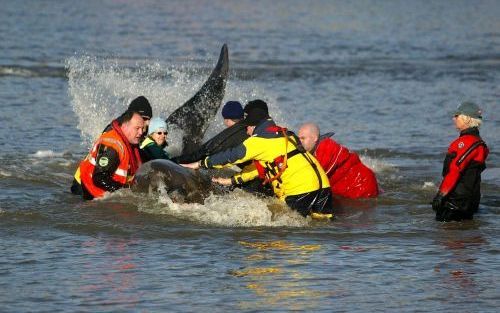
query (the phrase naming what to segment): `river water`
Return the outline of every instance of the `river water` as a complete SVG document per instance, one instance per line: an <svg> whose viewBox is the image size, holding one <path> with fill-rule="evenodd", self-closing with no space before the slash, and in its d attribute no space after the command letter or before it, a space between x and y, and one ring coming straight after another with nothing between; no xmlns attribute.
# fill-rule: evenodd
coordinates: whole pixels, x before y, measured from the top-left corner
<svg viewBox="0 0 500 313"><path fill-rule="evenodd" d="M500 238L500 136L500 3L496 1L194 1L121 1L0 1L0 264L0 312L100 312L225 311L422 312L496 312L499 306ZM269 102L271 114L281 124L296 130L302 122L317 121L323 131L335 131L335 139L360 154L365 163L374 169L384 192L375 202L339 203L337 219L331 223L309 221L281 207L275 202L238 191L208 197L203 205L174 203L164 194L143 195L122 190L103 200L84 203L68 191L74 170L95 136L139 94L151 100L155 115L166 117L197 91L215 64L223 42L229 45L230 70L225 99L245 102L259 97ZM473 221L458 223L437 223L429 204L439 185L442 162L448 143L457 136L450 113L463 100L477 101L484 110L484 124L480 131L491 151L483 177L481 209ZM223 128L218 115L207 132L207 138ZM178 138L170 138L172 152L179 148Z"/></svg>

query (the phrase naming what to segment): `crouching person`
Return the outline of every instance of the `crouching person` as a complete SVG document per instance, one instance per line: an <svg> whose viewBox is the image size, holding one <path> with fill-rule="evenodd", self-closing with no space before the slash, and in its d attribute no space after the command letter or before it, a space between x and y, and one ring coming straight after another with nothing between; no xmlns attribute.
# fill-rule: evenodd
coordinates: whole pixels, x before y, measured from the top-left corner
<svg viewBox="0 0 500 313"><path fill-rule="evenodd" d="M103 133L93 145L89 153L80 165L80 172L82 185L83 197L86 200L102 197L105 192L113 192L121 188L128 186L132 181L134 175L141 163L139 152L138 145L142 137L144 121L140 114L133 112L126 112L120 121L116 120L111 124L111 130Z"/></svg>

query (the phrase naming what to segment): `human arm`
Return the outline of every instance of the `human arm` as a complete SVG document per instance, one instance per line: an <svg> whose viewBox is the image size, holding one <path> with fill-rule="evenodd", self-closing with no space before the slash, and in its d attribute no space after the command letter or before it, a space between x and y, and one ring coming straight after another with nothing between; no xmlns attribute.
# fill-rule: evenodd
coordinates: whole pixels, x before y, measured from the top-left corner
<svg viewBox="0 0 500 313"><path fill-rule="evenodd" d="M252 180L258 177L258 172L254 164L252 163L242 169L242 171L236 174L229 178L214 177L211 182L218 183L225 186L236 185L240 185L244 183Z"/></svg>
<svg viewBox="0 0 500 313"><path fill-rule="evenodd" d="M190 154L180 156L173 159L176 163L190 163L198 161L205 158L207 156L212 155L236 146L242 143L242 142L249 137L246 133L246 126L240 123L237 123L230 127L225 129L210 139L206 142L196 151Z"/></svg>
<svg viewBox="0 0 500 313"><path fill-rule="evenodd" d="M232 165L240 164L250 160L258 159L258 155L262 153L265 148L261 143L257 137L250 137L241 144L234 147L209 156L202 160L200 166L206 168L216 168L221 166Z"/></svg>
<svg viewBox="0 0 500 313"><path fill-rule="evenodd" d="M112 178L120 163L119 156L116 150L105 145L100 145L98 153L96 159L96 163L92 177L93 183L98 187L104 190L112 192L117 190L123 187L122 183L117 182Z"/></svg>

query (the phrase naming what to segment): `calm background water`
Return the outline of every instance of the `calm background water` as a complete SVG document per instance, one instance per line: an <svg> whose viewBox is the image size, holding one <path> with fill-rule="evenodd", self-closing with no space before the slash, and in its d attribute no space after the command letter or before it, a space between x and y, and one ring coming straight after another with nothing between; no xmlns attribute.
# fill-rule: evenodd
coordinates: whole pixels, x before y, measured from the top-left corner
<svg viewBox="0 0 500 313"><path fill-rule="evenodd" d="M0 241L0 312L52 311L244 311L248 312L297 310L363 312L371 311L414 312L497 312L500 302L498 277L500 270L499 229L500 197L499 110L500 84L500 3L496 1L168 1L0 1ZM203 205L172 204L166 194L144 195L119 192L102 201L84 203L67 192L75 168L93 138L109 120L121 112L136 95L143 94L151 100L155 114L165 117L197 91L214 65L223 42L229 44L230 73L225 100L247 101L259 97L268 101L276 121L295 129L304 121L317 121L324 131L336 131L335 139L356 151L375 170L384 192L377 202L343 203L335 223L310 222L287 210L269 212L277 203L237 191L223 196L210 196ZM481 132L491 151L483 177L481 211L472 222L446 224L435 222L429 205L438 185L446 146L457 135L449 114L461 100L475 100L484 108L484 125ZM209 130L208 137L223 128L218 116ZM170 138L175 151L179 138Z"/></svg>

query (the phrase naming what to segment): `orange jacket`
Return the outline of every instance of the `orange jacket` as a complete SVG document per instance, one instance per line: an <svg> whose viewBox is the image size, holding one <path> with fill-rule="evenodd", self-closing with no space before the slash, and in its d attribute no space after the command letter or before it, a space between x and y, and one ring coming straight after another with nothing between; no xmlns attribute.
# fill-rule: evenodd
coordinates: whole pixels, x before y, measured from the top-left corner
<svg viewBox="0 0 500 313"><path fill-rule="evenodd" d="M119 164L112 176L112 179L123 186L133 180L133 176L140 164L140 159L138 155L137 149L133 149L124 136L120 134L121 132L117 123L113 123L113 129L102 134L96 142L94 143L90 152L80 165L80 172L82 184L85 188L94 198L98 197L102 197L107 190L101 189L100 187L96 186L92 178L98 157L98 153L100 145L104 145L116 151L119 157Z"/></svg>

